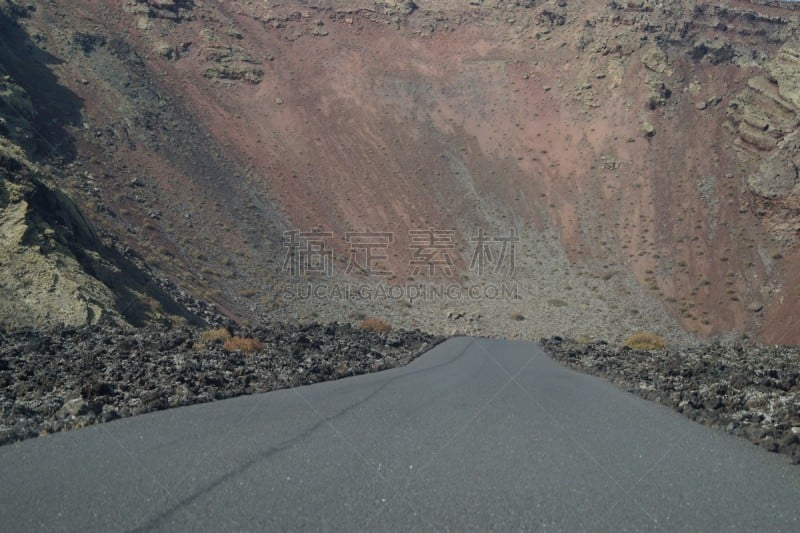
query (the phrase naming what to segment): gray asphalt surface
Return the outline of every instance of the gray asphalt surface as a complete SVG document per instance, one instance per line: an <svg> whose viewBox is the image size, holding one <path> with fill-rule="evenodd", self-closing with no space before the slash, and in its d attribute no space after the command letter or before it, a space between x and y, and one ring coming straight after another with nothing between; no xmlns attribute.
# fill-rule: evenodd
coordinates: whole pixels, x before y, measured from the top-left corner
<svg viewBox="0 0 800 533"><path fill-rule="evenodd" d="M0 448L0 531L97 531L140 530L219 531L345 530L350 531L427 530L581 530L800 531L800 468L744 441L696 424L659 405L641 400L603 381L559 366L532 343L454 338L403 368L300 388L154 413Z"/></svg>

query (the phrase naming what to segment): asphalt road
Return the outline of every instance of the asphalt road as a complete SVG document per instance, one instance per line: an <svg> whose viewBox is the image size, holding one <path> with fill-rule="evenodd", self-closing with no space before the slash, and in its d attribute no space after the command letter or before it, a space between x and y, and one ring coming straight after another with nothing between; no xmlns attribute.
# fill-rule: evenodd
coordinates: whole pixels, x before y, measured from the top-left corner
<svg viewBox="0 0 800 533"><path fill-rule="evenodd" d="M0 531L98 531L137 530L223 531L341 530L352 531L417 530L581 530L800 531L800 468L743 440L702 427L661 406L640 399L594 377L582 375L553 363L536 344L457 338L440 345L407 367L323 384L154 413L0 448Z"/></svg>

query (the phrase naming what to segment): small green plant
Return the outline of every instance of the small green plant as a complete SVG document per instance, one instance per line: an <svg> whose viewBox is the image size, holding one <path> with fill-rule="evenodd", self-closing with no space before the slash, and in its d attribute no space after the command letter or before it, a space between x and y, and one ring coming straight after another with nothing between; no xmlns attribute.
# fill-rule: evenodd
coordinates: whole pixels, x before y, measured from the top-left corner
<svg viewBox="0 0 800 533"><path fill-rule="evenodd" d="M610 280L613 277L617 274L617 271L611 270L612 271L607 271L602 275L602 279L606 281Z"/></svg>

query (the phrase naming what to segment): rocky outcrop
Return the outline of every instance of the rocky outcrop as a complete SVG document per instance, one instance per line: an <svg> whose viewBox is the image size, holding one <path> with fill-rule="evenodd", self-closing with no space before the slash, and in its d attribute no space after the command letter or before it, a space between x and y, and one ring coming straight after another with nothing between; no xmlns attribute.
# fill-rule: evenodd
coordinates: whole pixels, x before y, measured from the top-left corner
<svg viewBox="0 0 800 533"><path fill-rule="evenodd" d="M79 325L96 322L105 315L117 318L114 308L114 295L106 286L86 274L76 258L63 244L78 232L90 232L82 217L64 221L72 226L53 227L38 216L39 203L52 205L68 216L76 214L74 207L62 196L35 180L19 185L4 179L0 184L0 243L0 328L9 329L29 324L51 326L60 324Z"/></svg>
<svg viewBox="0 0 800 533"><path fill-rule="evenodd" d="M231 46L210 46L203 51L203 57L208 65L202 72L205 77L216 80L223 80L244 81L251 84L259 84L263 79L265 72L261 66L262 62L240 48Z"/></svg>
<svg viewBox="0 0 800 533"><path fill-rule="evenodd" d="M33 138L31 122L36 114L33 104L24 90L16 84L0 64L0 134L9 139L11 143L23 146L27 145ZM10 144L4 154L0 154L0 158L9 158L8 150L14 151L15 147ZM7 159L0 159L1 164ZM6 163L11 164L10 158Z"/></svg>
<svg viewBox="0 0 800 533"><path fill-rule="evenodd" d="M773 199L790 197L800 194L800 136L795 132L791 137L786 139L779 150L761 164L759 173L753 175L749 178L748 183L753 192L763 197Z"/></svg>
<svg viewBox="0 0 800 533"><path fill-rule="evenodd" d="M707 40L703 38L693 43L690 54L692 58L696 60L704 59L715 65L723 63L729 63L736 57L737 51L731 43L721 39Z"/></svg>
<svg viewBox="0 0 800 533"><path fill-rule="evenodd" d="M383 3L385 4L389 13L397 12L403 15L408 15L414 12L418 7L416 3L412 0L385 0Z"/></svg>
<svg viewBox="0 0 800 533"><path fill-rule="evenodd" d="M142 16L153 18L157 18L175 21L190 19L194 4L194 0L130 0L126 3L125 8L128 12Z"/></svg>
<svg viewBox="0 0 800 533"><path fill-rule="evenodd" d="M56 326L93 324L103 319L133 323L184 321L200 322L148 279L147 274L103 244L90 224L70 198L47 183L47 177L6 139L0 139L0 238L0 329L11 330L24 326L52 327Z"/></svg>
<svg viewBox="0 0 800 533"><path fill-rule="evenodd" d="M755 153L761 160L758 171L751 174L747 181L749 188L756 196L762 207L757 213L771 219L770 227L784 243L791 243L800 233L800 128L800 43L793 41L785 44L765 66L765 73L748 79L747 88L731 102L728 112L738 134L738 144L744 151L742 157L746 159Z"/></svg>
<svg viewBox="0 0 800 533"><path fill-rule="evenodd" d="M730 103L729 114L739 133L740 139L746 147L764 151L769 151L779 147L786 137L797 130L799 124L798 113L800 106L800 46L796 42L785 44L771 61L765 65L766 73L750 78L746 89Z"/></svg>
<svg viewBox="0 0 800 533"><path fill-rule="evenodd" d="M694 17L697 22L708 28L719 30L736 35L749 36L757 35L766 37L775 42L781 42L790 37L793 31L792 25L797 21L789 17L736 6L709 4L697 4L694 10Z"/></svg>
<svg viewBox="0 0 800 533"><path fill-rule="evenodd" d="M0 330L33 324L45 325L94 323L106 314L117 317L113 309L114 295L105 285L87 275L69 248L80 240L96 240L96 236L88 223L66 197L43 183L35 166L29 161L21 144L28 144L34 137L32 122L36 116L36 112L26 92L0 67L0 121L0 261Z"/></svg>
<svg viewBox="0 0 800 533"><path fill-rule="evenodd" d="M797 127L797 108L794 103L785 99L781 93L777 78L760 75L749 80L747 89L731 102L729 109L730 115L739 135L739 139L744 147L761 151L770 151L776 148L783 139Z"/></svg>
<svg viewBox="0 0 800 533"><path fill-rule="evenodd" d="M37 112L26 90L11 77L0 63L0 330L11 330L23 326L53 327L66 325L77 326L96 323L104 319L141 324L151 321L200 321L147 280L147 274L114 250L104 246L94 229L74 202L53 184L55 180L48 168L32 161L27 148L35 149L39 127ZM7 49L1 57L8 58Z"/></svg>

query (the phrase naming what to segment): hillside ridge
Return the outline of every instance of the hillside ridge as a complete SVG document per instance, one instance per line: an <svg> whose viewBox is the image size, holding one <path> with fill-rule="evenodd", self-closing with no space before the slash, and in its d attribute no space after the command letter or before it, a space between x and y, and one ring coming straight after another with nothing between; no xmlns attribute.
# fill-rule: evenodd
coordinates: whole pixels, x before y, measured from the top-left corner
<svg viewBox="0 0 800 533"><path fill-rule="evenodd" d="M472 1L244 2L128 0L109 8L94 0L26 6L6 0L2 4L46 57L23 52L56 79L67 116L45 108L40 114L63 125L64 146L40 159L60 164L64 175L59 184L99 231L138 251L156 274L234 319L254 323L278 316L300 321L381 317L401 327L528 338L561 334L619 339L644 328L678 340L690 335L748 335L766 343L800 343L800 176L797 143L800 103L798 10L783 3L677 1ZM350 299L297 297L304 284L424 286L440 283L478 291L480 298L426 298ZM297 277L285 241L290 233L323 236L330 268ZM477 272L474 261L477 236L516 239L514 271ZM346 235L369 231L392 235L372 269L388 275L365 277L349 267L355 250ZM419 231L441 230L450 244L448 270L420 268ZM486 298L485 287L503 284L516 288L513 299ZM42 107L47 98L19 80Z"/></svg>

